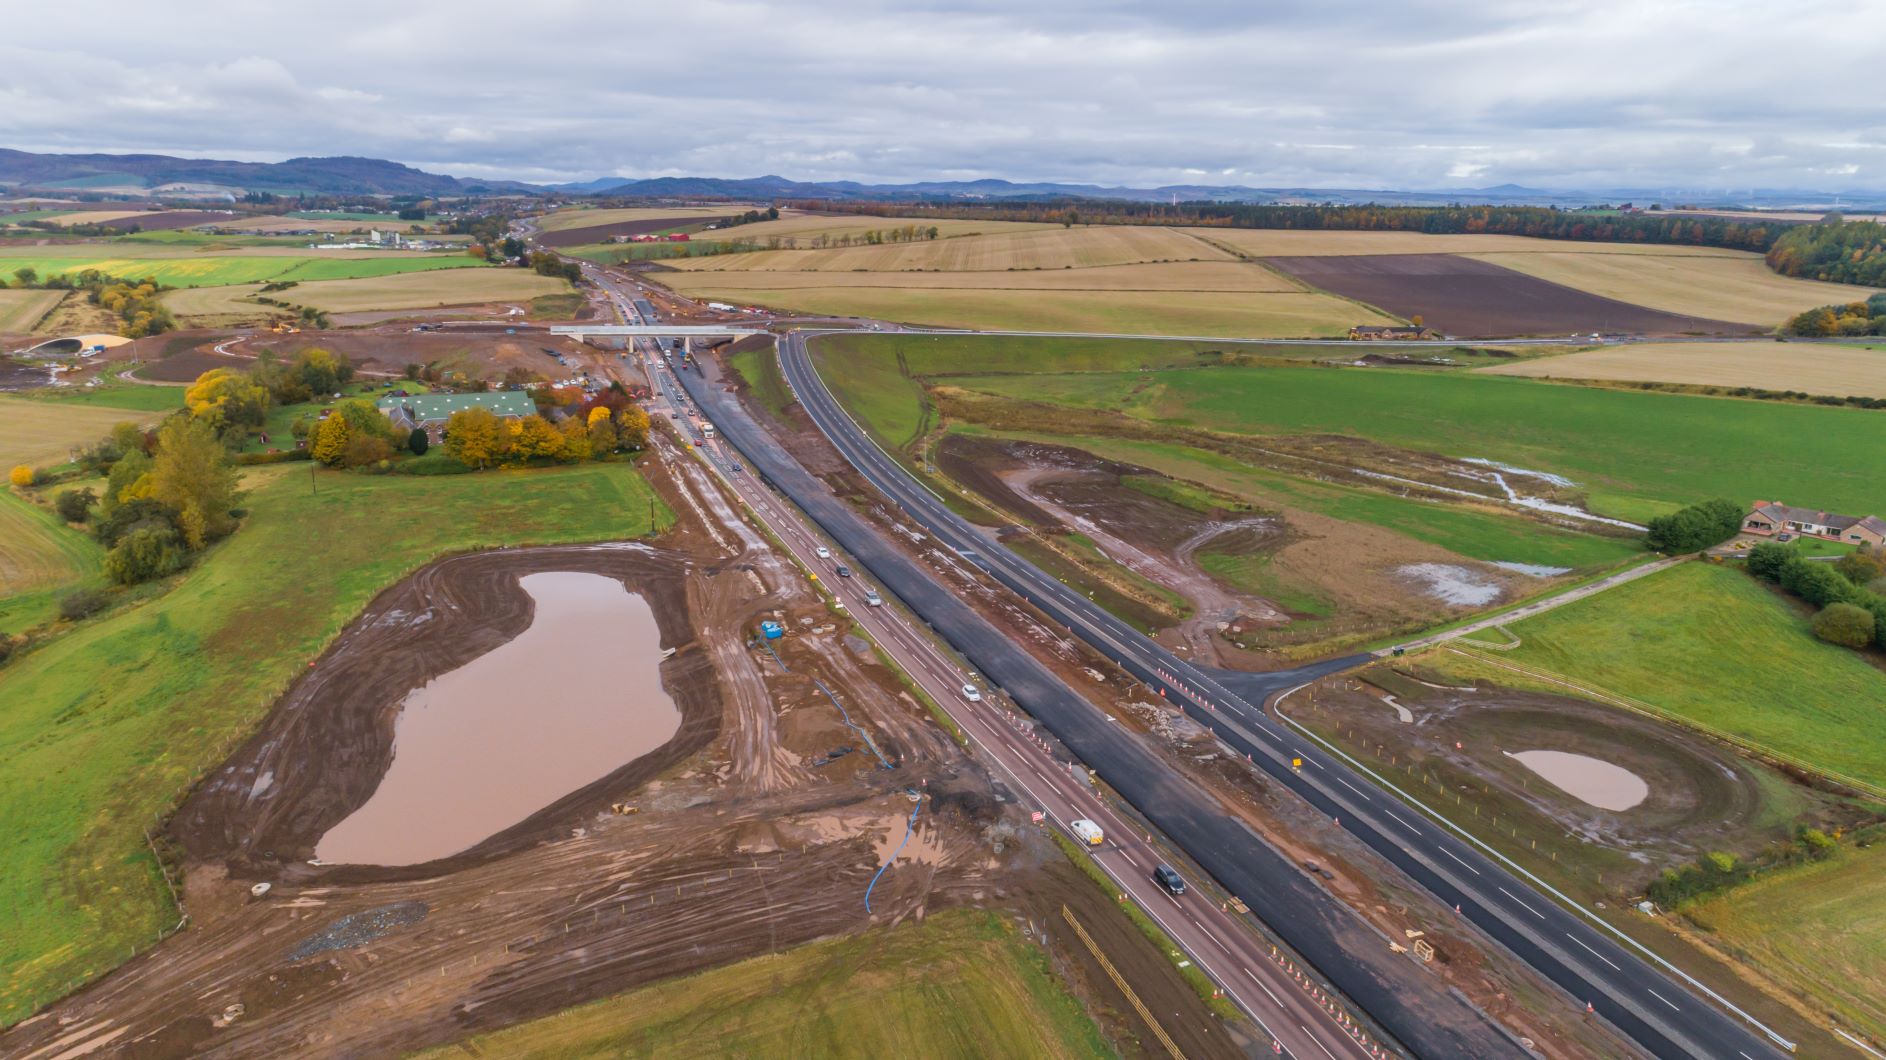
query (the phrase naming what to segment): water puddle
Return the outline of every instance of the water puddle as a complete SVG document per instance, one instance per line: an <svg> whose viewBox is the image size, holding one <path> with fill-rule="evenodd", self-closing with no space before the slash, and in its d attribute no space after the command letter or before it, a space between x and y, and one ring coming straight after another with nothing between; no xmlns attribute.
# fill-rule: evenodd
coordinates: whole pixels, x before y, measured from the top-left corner
<svg viewBox="0 0 1886 1060"><path fill-rule="evenodd" d="M1503 587L1499 582L1477 571L1461 566L1437 563L1419 563L1396 567L1397 573L1416 583L1429 595L1449 604L1461 606L1478 606L1493 602L1502 595Z"/></svg>
<svg viewBox="0 0 1886 1060"><path fill-rule="evenodd" d="M1629 810L1645 800L1649 792L1647 782L1630 770L1587 755L1549 750L1530 750L1506 753L1553 785L1587 804L1611 811Z"/></svg>
<svg viewBox="0 0 1886 1060"><path fill-rule="evenodd" d="M1493 561L1492 565L1500 568L1536 578L1550 578L1568 573L1574 568L1506 561Z"/></svg>
<svg viewBox="0 0 1886 1060"><path fill-rule="evenodd" d="M660 636L650 605L613 578L578 571L528 574L518 582L536 603L532 624L519 637L407 694L397 720L393 761L371 798L319 840L315 857L327 863L402 865L422 863L462 851L665 743L677 731L682 716L659 682Z"/></svg>

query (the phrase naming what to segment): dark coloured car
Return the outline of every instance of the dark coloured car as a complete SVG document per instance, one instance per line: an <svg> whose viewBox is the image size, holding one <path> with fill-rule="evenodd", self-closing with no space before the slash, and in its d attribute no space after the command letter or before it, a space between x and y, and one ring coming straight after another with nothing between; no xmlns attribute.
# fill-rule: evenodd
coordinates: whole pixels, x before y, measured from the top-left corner
<svg viewBox="0 0 1886 1060"><path fill-rule="evenodd" d="M848 566L840 564L836 568L836 573L839 577L848 578L852 576L852 571Z"/></svg>
<svg viewBox="0 0 1886 1060"><path fill-rule="evenodd" d="M1171 867L1161 864L1152 873L1152 879L1174 896L1185 894L1186 884L1182 877Z"/></svg>

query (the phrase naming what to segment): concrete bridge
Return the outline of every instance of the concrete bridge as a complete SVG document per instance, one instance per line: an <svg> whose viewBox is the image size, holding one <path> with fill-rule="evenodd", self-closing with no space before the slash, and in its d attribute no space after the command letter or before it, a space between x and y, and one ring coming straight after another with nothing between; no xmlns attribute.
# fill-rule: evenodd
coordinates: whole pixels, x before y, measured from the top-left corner
<svg viewBox="0 0 1886 1060"><path fill-rule="evenodd" d="M559 325L548 328L553 334L574 336L580 343L590 336L634 338L642 337L687 339L692 338L737 338L768 333L764 328L754 326L698 325Z"/></svg>

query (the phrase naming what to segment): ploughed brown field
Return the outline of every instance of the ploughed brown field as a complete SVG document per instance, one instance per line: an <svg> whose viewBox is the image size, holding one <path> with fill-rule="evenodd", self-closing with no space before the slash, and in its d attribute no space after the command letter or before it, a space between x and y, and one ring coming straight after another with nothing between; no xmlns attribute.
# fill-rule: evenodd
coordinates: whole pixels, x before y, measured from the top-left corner
<svg viewBox="0 0 1886 1060"><path fill-rule="evenodd" d="M647 218L586 227L545 231L538 236L538 242L551 247L564 247L600 243L611 237L647 234L723 219L719 217L693 215L680 215L669 217Z"/></svg>
<svg viewBox="0 0 1886 1060"><path fill-rule="evenodd" d="M238 219L227 213L204 211L152 211L102 222L101 226L127 231L134 229L144 231L170 230L220 222L227 223Z"/></svg>
<svg viewBox="0 0 1886 1060"><path fill-rule="evenodd" d="M1483 261L1443 254L1268 257L1267 263L1315 287L1382 308L1403 318L1421 317L1426 325L1453 337L1472 338L1626 332L1637 334L1752 334L1752 326L1649 309L1539 279Z"/></svg>

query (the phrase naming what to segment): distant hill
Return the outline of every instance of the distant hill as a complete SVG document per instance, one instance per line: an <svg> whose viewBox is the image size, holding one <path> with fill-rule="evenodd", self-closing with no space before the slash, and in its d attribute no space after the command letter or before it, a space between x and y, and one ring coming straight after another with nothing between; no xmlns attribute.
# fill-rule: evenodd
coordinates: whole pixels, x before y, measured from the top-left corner
<svg viewBox="0 0 1886 1060"><path fill-rule="evenodd" d="M477 194L486 191L530 191L532 186L515 182L464 181L384 160L350 156L293 158L280 163L258 163L140 154L38 154L0 148L0 183L17 192L89 192L113 194L159 194L182 197L214 197L221 193L238 195L248 191L325 194L417 195L424 196Z"/></svg>

